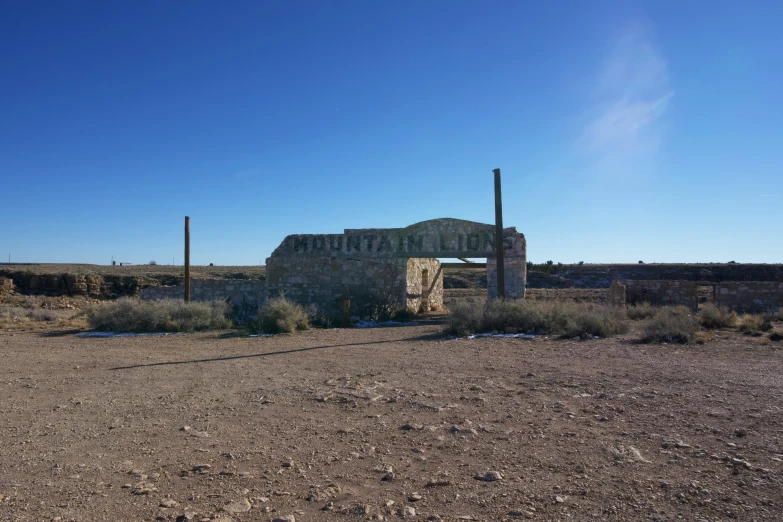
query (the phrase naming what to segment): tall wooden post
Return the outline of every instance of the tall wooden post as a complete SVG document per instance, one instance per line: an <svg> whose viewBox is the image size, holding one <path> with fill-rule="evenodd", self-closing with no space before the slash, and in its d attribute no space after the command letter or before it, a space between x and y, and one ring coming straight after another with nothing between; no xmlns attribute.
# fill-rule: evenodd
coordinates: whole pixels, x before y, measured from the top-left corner
<svg viewBox="0 0 783 522"><path fill-rule="evenodd" d="M185 239L184 262L184 268L185 272L184 277L184 302L190 302L191 295L190 276L190 220L189 216L185 216Z"/></svg>
<svg viewBox="0 0 783 522"><path fill-rule="evenodd" d="M495 205L496 237L495 241L497 265L497 293L499 299L505 299L505 284L504 261L504 246L503 233L502 210L501 181L500 169L494 169Z"/></svg>

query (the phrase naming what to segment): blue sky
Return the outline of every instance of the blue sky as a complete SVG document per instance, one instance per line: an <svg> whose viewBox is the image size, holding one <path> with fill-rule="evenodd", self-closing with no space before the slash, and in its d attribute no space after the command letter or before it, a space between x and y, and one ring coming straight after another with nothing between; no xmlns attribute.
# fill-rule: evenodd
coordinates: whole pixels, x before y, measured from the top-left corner
<svg viewBox="0 0 783 522"><path fill-rule="evenodd" d="M494 221L492 168L503 169L504 222L526 234L530 261L611 262L783 261L783 3L771 1L525 2L423 1L419 2L318 1L314 2L6 2L0 10L0 258L23 262L135 262L182 263L182 217L191 215L193 264L260 264L287 234L341 232L343 228L400 227L435 217L453 217L490 223Z"/></svg>

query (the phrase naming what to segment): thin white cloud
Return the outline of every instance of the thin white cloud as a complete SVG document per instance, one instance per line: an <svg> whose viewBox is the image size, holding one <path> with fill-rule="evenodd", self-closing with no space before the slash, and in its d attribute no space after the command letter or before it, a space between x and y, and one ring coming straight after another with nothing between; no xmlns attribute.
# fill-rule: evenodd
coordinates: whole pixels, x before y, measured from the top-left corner
<svg viewBox="0 0 783 522"><path fill-rule="evenodd" d="M603 161L626 163L646 158L657 151L662 139L663 129L662 118L666 112L673 93L670 83L667 63L656 47L648 31L638 25L625 31L608 53L596 78L587 112L587 119L580 142L585 150Z"/></svg>

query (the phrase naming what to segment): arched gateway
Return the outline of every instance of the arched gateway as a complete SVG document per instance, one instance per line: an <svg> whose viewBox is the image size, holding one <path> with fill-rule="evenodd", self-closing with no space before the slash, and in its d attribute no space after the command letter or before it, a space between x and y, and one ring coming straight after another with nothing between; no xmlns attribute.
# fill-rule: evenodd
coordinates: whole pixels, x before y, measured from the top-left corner
<svg viewBox="0 0 783 522"><path fill-rule="evenodd" d="M436 258L487 258L488 299L497 297L497 267L495 249L495 229L493 225L449 218L424 221L404 228L380 229L345 229L343 234L288 235L266 261L265 294L269 296L282 294L303 304L314 304L327 310L336 308L347 287L352 295L371 293L393 297L401 308L426 309L442 307L443 279L440 264ZM526 243L523 235L512 227L504 229L504 266L506 298L517 299L524 297L526 276Z"/></svg>

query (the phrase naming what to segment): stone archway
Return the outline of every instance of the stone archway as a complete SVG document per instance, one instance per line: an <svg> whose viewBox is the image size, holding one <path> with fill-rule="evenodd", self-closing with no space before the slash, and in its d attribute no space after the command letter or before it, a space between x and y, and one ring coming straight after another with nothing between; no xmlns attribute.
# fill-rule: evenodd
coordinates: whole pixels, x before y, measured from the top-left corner
<svg viewBox="0 0 783 522"><path fill-rule="evenodd" d="M422 267L409 267L411 259L429 260L427 269L433 282L437 285L436 273L440 273L437 258L487 258L488 299L496 298L497 268L495 250L495 229L493 225L449 218L424 221L404 228L378 229L345 229L342 234L288 235L266 261L267 271L265 286L268 295L283 293L294 300L304 303L312 303L324 308L332 308L348 288L392 293L399 296L402 305L408 302L408 282L412 279L420 280L421 274L409 273ZM524 236L513 227L504 228L505 281L507 299L524 298L526 275L526 244Z"/></svg>

